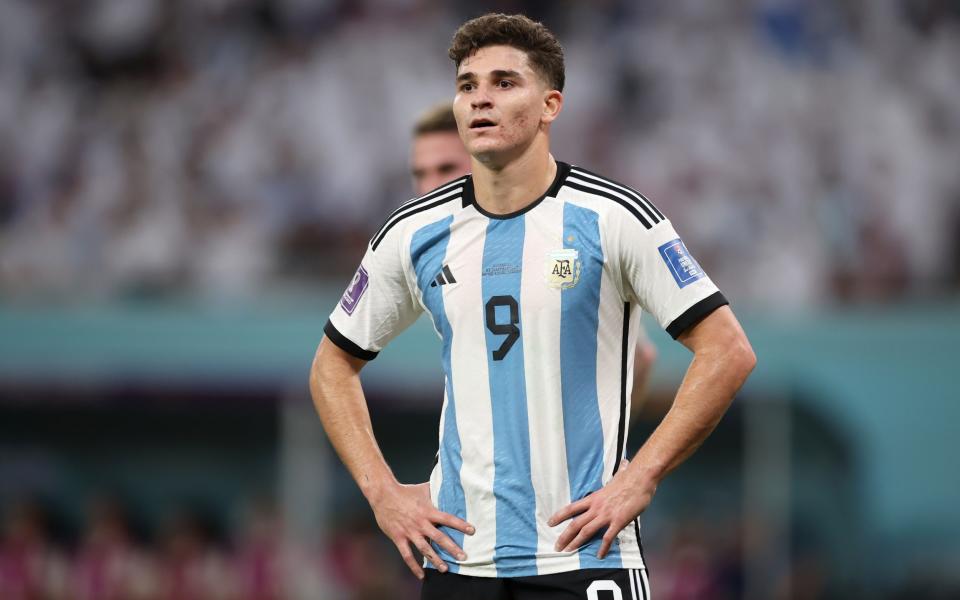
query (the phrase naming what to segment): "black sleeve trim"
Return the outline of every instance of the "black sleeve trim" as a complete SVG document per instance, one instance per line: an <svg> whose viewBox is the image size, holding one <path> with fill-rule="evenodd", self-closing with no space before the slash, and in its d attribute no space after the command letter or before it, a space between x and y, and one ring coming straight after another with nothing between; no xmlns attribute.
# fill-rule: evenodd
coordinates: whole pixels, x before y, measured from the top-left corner
<svg viewBox="0 0 960 600"><path fill-rule="evenodd" d="M719 291L699 301L674 320L666 329L673 339L677 339L681 334L707 316L718 308L729 304L729 302Z"/></svg>
<svg viewBox="0 0 960 600"><path fill-rule="evenodd" d="M331 341L341 349L355 357L363 360L370 361L377 357L378 352L373 352L362 348L353 342L336 329L329 319L324 327L324 332Z"/></svg>

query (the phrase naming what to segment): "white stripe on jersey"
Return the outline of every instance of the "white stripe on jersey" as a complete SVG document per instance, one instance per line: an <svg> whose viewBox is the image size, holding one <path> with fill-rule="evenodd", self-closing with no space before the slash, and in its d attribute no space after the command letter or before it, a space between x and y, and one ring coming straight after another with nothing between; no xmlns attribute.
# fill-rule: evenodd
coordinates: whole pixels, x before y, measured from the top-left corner
<svg viewBox="0 0 960 600"><path fill-rule="evenodd" d="M456 412L463 462L459 478L465 491L489 488L494 479L492 407L489 402L469 401L477 397L489 397L489 378L486 360L477 360L477 340L483 340L485 333L483 320L475 316L483 314L484 309L481 291L482 252L486 226L485 219L463 219L471 213L459 213L453 220L445 264L457 263L453 270L457 284L443 286L445 306L451 306L454 302L465 310L459 311L446 310L453 332L451 358L454 377L453 386L456 402ZM467 521L474 525L476 532L473 536L464 536L463 549L468 558L463 565L492 563L496 537L496 519L495 506L490 497L468 492L465 496ZM474 318L457 318L457 314L474 316Z"/></svg>
<svg viewBox="0 0 960 600"><path fill-rule="evenodd" d="M545 285L544 275L535 268L525 270L521 283L521 306L540 306L543 310L524 313L524 327L539 334L524 337L524 351L530 444L531 475L537 499L536 511L538 524L538 573L545 570L544 558L549 558L551 567L572 570L580 567L577 552L559 553L554 550L555 543L566 523L550 529L545 523L555 512L570 503L570 496L565 445L563 408L561 402L544 404L543 398L561 398L560 329L555 324L539 322L560 311L561 290ZM558 249L563 228L563 203L546 198L538 208L537 222L527 221L523 259L524 264L540 266L546 261L548 253Z"/></svg>
<svg viewBox="0 0 960 600"><path fill-rule="evenodd" d="M634 519L621 532L618 536L621 553L624 558L625 564L636 565L642 568L647 568L640 551L640 542L637 537L636 533L639 528L639 520ZM637 524L635 529L635 523Z"/></svg>
<svg viewBox="0 0 960 600"><path fill-rule="evenodd" d="M620 434L621 397L623 388L627 391L625 411L625 419L629 419L630 391L630 379L632 375L632 359L634 344L628 342L627 373L622 373L624 303L620 299L618 294L609 278L605 277L601 279L601 288L597 342L597 393L604 439L604 450L603 483L609 481L621 458L617 444ZM624 388L621 379L625 374L628 378ZM631 327L631 341L636 329ZM633 312L639 313L635 306ZM612 371L616 376L609 376ZM624 436L624 447L627 442Z"/></svg>

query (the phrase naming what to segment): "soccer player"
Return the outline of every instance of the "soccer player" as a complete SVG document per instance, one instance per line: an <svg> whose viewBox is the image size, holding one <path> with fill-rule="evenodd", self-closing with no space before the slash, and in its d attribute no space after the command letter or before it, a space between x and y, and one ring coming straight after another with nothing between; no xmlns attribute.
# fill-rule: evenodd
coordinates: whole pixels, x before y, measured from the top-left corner
<svg viewBox="0 0 960 600"><path fill-rule="evenodd" d="M649 598L649 585L640 544L638 516L647 508L661 480L693 453L711 432L756 363L752 348L724 297L698 265L664 215L642 194L590 171L555 160L549 148L551 125L563 109L563 50L549 29L522 16L491 14L464 23L455 35L449 53L457 68L454 110L460 135L471 157L472 172L397 208L373 237L355 276L328 321L312 367L310 383L315 405L331 442L370 503L379 525L423 583L422 598L525 598L580 597ZM394 477L375 442L359 376L361 368L422 312L428 312L441 338L446 387L441 419L439 460L427 484L401 485ZM633 348L641 310L649 312L669 333L693 352L693 358L669 412L629 463L623 465ZM424 555L426 570L416 561L411 546Z"/></svg>
<svg viewBox="0 0 960 600"><path fill-rule="evenodd" d="M417 196L422 196L455 178L468 174L471 169L470 157L461 141L451 103L442 103L425 111L417 120L414 126L410 152L410 166L414 189ZM634 356L634 372L630 408L631 422L638 413L643 401L652 366L656 359L656 349L641 326L637 331L637 346Z"/></svg>

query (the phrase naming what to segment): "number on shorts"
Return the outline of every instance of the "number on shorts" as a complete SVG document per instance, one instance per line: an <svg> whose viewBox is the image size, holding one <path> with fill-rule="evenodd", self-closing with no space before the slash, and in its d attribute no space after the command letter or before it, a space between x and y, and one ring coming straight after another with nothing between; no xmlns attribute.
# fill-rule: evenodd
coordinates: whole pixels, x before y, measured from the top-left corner
<svg viewBox="0 0 960 600"><path fill-rule="evenodd" d="M587 596L588 600L599 600L599 592L604 591L609 591L613 593L613 600L622 600L622 592L614 580L594 580L587 589Z"/></svg>

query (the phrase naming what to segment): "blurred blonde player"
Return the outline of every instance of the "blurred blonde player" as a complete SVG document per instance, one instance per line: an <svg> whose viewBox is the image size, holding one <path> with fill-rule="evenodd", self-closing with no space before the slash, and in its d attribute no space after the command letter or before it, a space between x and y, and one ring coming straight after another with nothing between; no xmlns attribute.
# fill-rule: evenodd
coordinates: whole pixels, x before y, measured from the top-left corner
<svg viewBox="0 0 960 600"><path fill-rule="evenodd" d="M414 126L411 146L410 167L415 195L419 197L447 182L470 172L471 168L470 157L460 139L451 103L447 102L437 105L426 111L419 117Z"/></svg>
<svg viewBox="0 0 960 600"><path fill-rule="evenodd" d="M415 196L420 197L448 182L469 173L471 169L470 157L461 141L451 103L445 101L423 112L414 125L411 147L410 166ZM651 369L657 355L656 349L641 327L635 358L630 418L634 421L641 410Z"/></svg>

